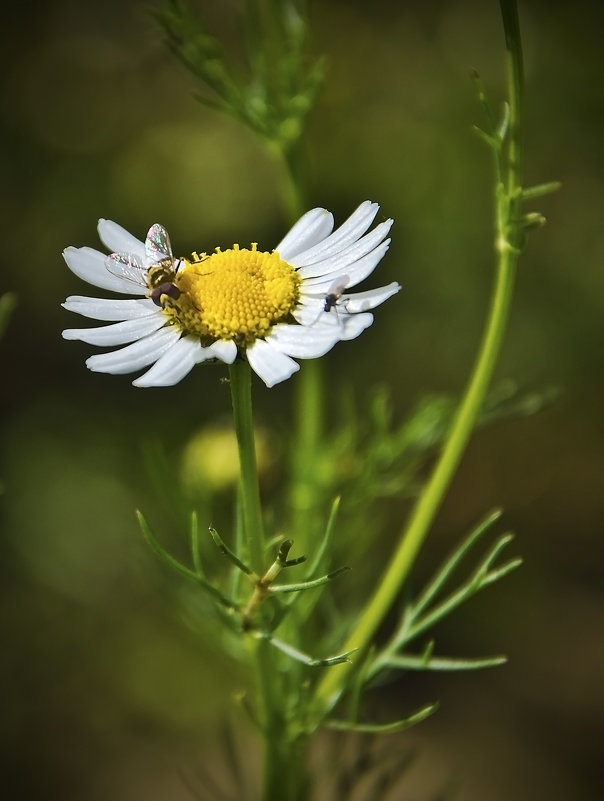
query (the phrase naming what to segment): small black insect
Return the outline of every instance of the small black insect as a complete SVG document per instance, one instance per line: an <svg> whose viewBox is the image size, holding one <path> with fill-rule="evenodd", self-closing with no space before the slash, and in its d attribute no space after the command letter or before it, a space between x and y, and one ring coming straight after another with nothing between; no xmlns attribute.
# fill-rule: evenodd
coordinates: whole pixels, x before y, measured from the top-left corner
<svg viewBox="0 0 604 801"><path fill-rule="evenodd" d="M334 281L324 299L324 312L329 312L335 307L343 292L345 290L350 279L348 275L340 276Z"/></svg>

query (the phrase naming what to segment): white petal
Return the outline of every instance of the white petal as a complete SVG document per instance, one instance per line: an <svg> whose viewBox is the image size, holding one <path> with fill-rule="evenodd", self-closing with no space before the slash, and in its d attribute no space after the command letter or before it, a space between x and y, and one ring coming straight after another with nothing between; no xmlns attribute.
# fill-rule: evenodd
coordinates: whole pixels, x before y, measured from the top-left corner
<svg viewBox="0 0 604 801"><path fill-rule="evenodd" d="M105 261L107 256L91 248L85 247L80 248L68 247L63 252L63 256L68 266L76 275L94 286L125 294L144 295L146 290L137 284L114 275L106 268Z"/></svg>
<svg viewBox="0 0 604 801"><path fill-rule="evenodd" d="M379 209L379 204L365 200L353 213L335 232L309 249L297 253L290 263L294 266L308 265L323 260L332 256L356 241L369 228Z"/></svg>
<svg viewBox="0 0 604 801"><path fill-rule="evenodd" d="M299 305L292 313L297 322L304 326L309 326L315 324L324 310L325 302L325 294L318 296L302 295Z"/></svg>
<svg viewBox="0 0 604 801"><path fill-rule="evenodd" d="M218 353L213 350L213 345L206 347L202 347L200 344L200 349L196 356L196 363L201 363L205 362L209 360L215 360L219 358Z"/></svg>
<svg viewBox="0 0 604 801"><path fill-rule="evenodd" d="M211 354L206 358L217 358L228 364L232 364L235 360L237 356L237 347L232 340L218 340L204 350Z"/></svg>
<svg viewBox="0 0 604 801"><path fill-rule="evenodd" d="M315 208L303 215L275 248L283 260L288 261L298 253L307 249L326 238L332 232L334 223L333 215L324 208Z"/></svg>
<svg viewBox="0 0 604 801"><path fill-rule="evenodd" d="M282 324L274 326L266 341L283 353L296 358L315 358L324 355L340 340L338 327L328 326L303 326Z"/></svg>
<svg viewBox="0 0 604 801"><path fill-rule="evenodd" d="M349 265L345 268L348 276L347 288L355 286L371 274L388 249L391 241L388 238L372 251L352 264ZM326 294L329 290L335 277L340 273L341 269L340 265L334 259L334 269L325 275L312 278L304 278L301 289L302 293L308 290L314 294L322 291Z"/></svg>
<svg viewBox="0 0 604 801"><path fill-rule="evenodd" d="M353 339L357 337L367 328L372 324L374 318L371 313L366 313L350 315L339 313L339 319L341 327L340 339L344 341Z"/></svg>
<svg viewBox="0 0 604 801"><path fill-rule="evenodd" d="M122 252L133 253L144 259L145 255L145 248L144 243L139 240L118 224L110 220L99 219L97 228L100 239L110 252Z"/></svg>
<svg viewBox="0 0 604 801"><path fill-rule="evenodd" d="M339 302L347 313L354 314L372 309L384 302L399 291L402 288L398 282L393 282L386 286L370 290L349 295L343 294Z"/></svg>
<svg viewBox="0 0 604 801"><path fill-rule="evenodd" d="M246 350L247 357L251 367L260 377L269 388L288 378L299 369L299 365L288 356L278 350L266 341L262 340L256 340L253 345Z"/></svg>
<svg viewBox="0 0 604 801"><path fill-rule="evenodd" d="M107 353L91 356L86 362L87 367L92 371L116 374L128 373L145 367L159 359L163 353L173 346L181 336L180 330L174 326L170 326L161 329L146 337L132 344L118 350Z"/></svg>
<svg viewBox="0 0 604 801"><path fill-rule="evenodd" d="M199 352L202 350L199 338L187 336L179 340L161 356L147 372L132 382L134 386L140 387L161 386L173 386L188 374L198 361Z"/></svg>
<svg viewBox="0 0 604 801"><path fill-rule="evenodd" d="M65 309L93 319L111 321L128 320L147 316L155 312L161 314L160 310L151 299L143 298L134 300L112 299L102 299L80 296L69 296L62 305Z"/></svg>
<svg viewBox="0 0 604 801"><path fill-rule="evenodd" d="M338 251L329 258L308 264L298 261L299 257L294 258L293 266L301 266L297 273L305 278L337 273L350 273L355 262L373 251L384 240L394 220L390 219L378 225L368 234Z"/></svg>
<svg viewBox="0 0 604 801"><path fill-rule="evenodd" d="M94 328L82 329L67 329L62 332L63 338L69 340L79 340L91 344L101 346L111 346L120 345L138 340L154 332L166 324L166 317L161 313L154 314L141 318L134 319Z"/></svg>

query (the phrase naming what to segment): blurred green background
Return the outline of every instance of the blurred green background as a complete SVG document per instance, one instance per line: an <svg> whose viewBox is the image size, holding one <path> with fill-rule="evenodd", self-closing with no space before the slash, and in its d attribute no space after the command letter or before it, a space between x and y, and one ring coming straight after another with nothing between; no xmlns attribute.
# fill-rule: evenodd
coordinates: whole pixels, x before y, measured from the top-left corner
<svg viewBox="0 0 604 801"><path fill-rule="evenodd" d="M150 448L176 466L183 448L198 427L226 420L229 402L221 368L198 369L173 390L137 390L123 377L88 373L83 362L94 347L60 340L60 330L80 323L58 305L68 294L96 294L68 271L59 254L67 244L97 246L96 219L113 218L141 238L155 220L167 226L178 254L253 241L270 250L288 227L280 206L281 173L254 135L192 101L193 81L164 50L143 2L7 0L1 13L2 54L3 291L15 291L18 304L2 342L1 547L4 712L2 749L10 798L76 801L211 798L200 768L219 759L222 722L235 716L229 698L245 680L219 652L210 652L199 623L182 612L180 581L160 568L141 540L132 510L140 506L175 547L185 548L177 498L170 509L170 486L154 484L142 465ZM498 373L527 390L559 385L561 399L536 416L500 424L476 434L418 567L426 573L485 510L501 504L526 565L436 631L443 650L455 654L508 653L508 666L476 675L405 677L386 699L398 716L440 697L441 712L388 747L418 750L406 783L395 798L430 799L445 785L466 801L600 799L604 656L602 622L604 373L603 368L604 252L601 219L604 196L602 6L596 2L558 3L529 0L520 7L526 54L527 184L560 179L564 190L538 202L549 226L533 235L521 262L516 301ZM331 419L338 418L338 386L352 385L362 406L373 383L390 384L400 420L424 391L461 392L482 326L492 275L490 158L470 126L482 122L469 71L477 67L495 104L503 97L503 42L496 0L364 3L329 0L312 4L315 53L328 56L328 82L311 119L307 146L309 206L324 205L341 221L366 197L396 219L392 248L378 270L379 284L400 279L404 291L377 313L374 327L356 343L343 343L326 358L332 392ZM256 381L256 414L277 436L287 436L294 379L270 391ZM199 2L204 20L238 59L238 2ZM227 502L205 513L226 517Z"/></svg>

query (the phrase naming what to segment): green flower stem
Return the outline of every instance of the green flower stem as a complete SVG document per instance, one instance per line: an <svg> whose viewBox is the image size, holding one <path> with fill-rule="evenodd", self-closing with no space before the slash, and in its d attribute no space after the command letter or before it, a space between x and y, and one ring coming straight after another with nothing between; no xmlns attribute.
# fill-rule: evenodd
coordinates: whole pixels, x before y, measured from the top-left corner
<svg viewBox="0 0 604 801"><path fill-rule="evenodd" d="M247 360L236 360L229 368L230 383L235 430L237 439L240 465L240 479L244 532L251 564L258 576L264 574L265 550L263 522L255 451L251 391L251 370Z"/></svg>
<svg viewBox="0 0 604 801"><path fill-rule="evenodd" d="M373 596L369 601L342 650L356 649L362 653L366 650L408 575L446 493L464 452L482 406L495 366L508 319L519 252L523 234L520 217L522 177L521 103L522 91L522 59L518 17L515 0L500 0L506 41L506 67L510 112L510 124L507 145L507 157L504 167L505 187L497 186L495 219L497 267L489 314L473 371L438 462L423 492L415 506L398 546ZM344 665L330 671L317 686L315 697L315 709L318 721L325 716L337 701L347 681L352 665Z"/></svg>
<svg viewBox="0 0 604 801"><path fill-rule="evenodd" d="M278 678L278 670L273 657L274 651L267 640L257 640L253 645L256 658L258 686L263 705L262 725L265 742L262 801L288 801L295 798L295 789L293 785L287 789L296 773L295 752L290 741L287 723L283 711L284 699L281 694L282 686Z"/></svg>
<svg viewBox="0 0 604 801"><path fill-rule="evenodd" d="M244 534L252 567L259 576L265 574L265 548L262 513L254 441L251 390L251 370L248 361L238 360L229 367L234 422L238 445L240 466L240 495L242 506ZM281 687L270 644L265 640L254 640L249 643L255 663L261 719L265 740L264 801L275 801L281 797L289 797L281 794L290 759L288 744L287 726L282 709Z"/></svg>

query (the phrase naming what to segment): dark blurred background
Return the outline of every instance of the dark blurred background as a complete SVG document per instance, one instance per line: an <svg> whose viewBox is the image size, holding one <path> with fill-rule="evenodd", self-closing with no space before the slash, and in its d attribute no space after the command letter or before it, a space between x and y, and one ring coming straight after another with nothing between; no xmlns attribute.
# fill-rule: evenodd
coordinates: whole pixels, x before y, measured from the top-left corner
<svg viewBox="0 0 604 801"><path fill-rule="evenodd" d="M225 418L229 391L217 379L225 371L197 369L176 389L148 391L131 388L128 377L92 375L83 364L92 347L61 340L60 330L80 323L58 305L68 294L96 294L67 271L59 253L67 244L97 246L96 218L113 218L142 238L152 221L165 224L179 253L253 241L270 250L288 227L280 206L281 171L250 132L193 101L194 80L165 52L144 3L107 0L6 1L0 14L2 105L2 291L14 291L18 304L2 342L1 587L4 645L2 655L4 785L11 799L90 801L212 797L197 769L217 756L224 719L238 718L228 700L244 679L222 654L212 652L179 610L177 579L166 575L142 542L132 510L140 506L162 525L170 521L142 464L145 450L161 447L173 465L194 430ZM548 226L532 235L521 265L514 311L497 375L530 392L557 385L561 397L537 416L503 422L476 434L422 557L420 570L428 571L474 521L495 504L505 507L504 524L518 534L513 548L527 560L522 570L483 594L438 631L442 650L457 654L508 653L508 666L479 674L413 677L387 692L401 715L436 697L442 700L440 713L389 746L418 752L405 784L392 798L432 799L445 787L465 801L600 800L604 657L601 583L604 450L602 330L604 303L603 173L602 6L594 2L558 3L530 0L520 5L526 62L526 184L560 179L564 189L534 206L548 217ZM470 126L482 122L469 71L478 68L495 105L503 98L503 44L497 1L325 2L313 3L314 51L328 56L329 78L310 123L308 142L308 204L328 206L341 222L363 198L376 199L396 221L392 248L379 270L380 285L398 278L404 291L380 310L373 328L356 343L342 345L326 358L332 386L351 383L362 405L371 384L389 383L400 420L424 391L459 393L467 378L483 321L492 276L490 155ZM256 412L279 432L286 432L294 379L270 391L256 382ZM238 52L237 2L198 2L205 22Z"/></svg>

